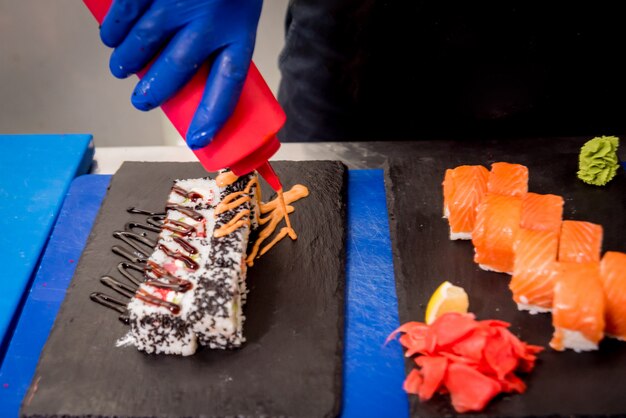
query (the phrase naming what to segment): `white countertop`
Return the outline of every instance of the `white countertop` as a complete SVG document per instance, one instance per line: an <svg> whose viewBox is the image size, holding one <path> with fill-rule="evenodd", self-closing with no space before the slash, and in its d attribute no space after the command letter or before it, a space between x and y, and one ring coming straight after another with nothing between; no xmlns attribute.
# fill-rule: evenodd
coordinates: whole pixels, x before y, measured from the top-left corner
<svg viewBox="0 0 626 418"><path fill-rule="evenodd" d="M284 143L271 160L290 160L294 161L311 160L341 160L352 168L361 168L379 165L377 163L372 164L372 158L379 154L373 151L364 143ZM139 146L135 147L96 147L91 174L114 174L124 161L166 161L189 162L198 161L192 151L185 146Z"/></svg>

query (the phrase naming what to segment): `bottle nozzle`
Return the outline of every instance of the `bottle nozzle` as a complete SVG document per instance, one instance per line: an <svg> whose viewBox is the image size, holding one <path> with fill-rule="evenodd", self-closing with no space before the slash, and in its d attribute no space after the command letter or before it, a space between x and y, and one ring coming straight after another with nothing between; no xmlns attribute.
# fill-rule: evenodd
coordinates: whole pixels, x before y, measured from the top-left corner
<svg viewBox="0 0 626 418"><path fill-rule="evenodd" d="M282 189L282 185L279 178L268 161L265 161L261 166L257 167L257 171L265 180L272 188L274 191L278 191Z"/></svg>

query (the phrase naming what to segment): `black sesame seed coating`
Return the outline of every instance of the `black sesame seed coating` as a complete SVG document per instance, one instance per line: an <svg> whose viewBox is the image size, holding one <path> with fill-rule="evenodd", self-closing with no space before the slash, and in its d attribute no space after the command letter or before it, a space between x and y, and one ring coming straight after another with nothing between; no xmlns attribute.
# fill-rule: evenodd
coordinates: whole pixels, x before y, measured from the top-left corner
<svg viewBox="0 0 626 418"><path fill-rule="evenodd" d="M149 354L153 353L157 354L161 353L176 354L180 353L181 346L184 347L190 344L193 337L190 325L180 317L170 314L160 313L153 313L146 315L138 315L138 313L130 310L129 321L131 327L131 331L135 339L135 343L139 349Z"/></svg>
<svg viewBox="0 0 626 418"><path fill-rule="evenodd" d="M217 238L211 235L208 239L210 247L209 256L205 263L204 274L197 277L197 286L194 290L194 310L189 314L189 319L193 324L200 344L214 348L232 348L240 346L244 340L242 331L243 317L238 311L245 301L245 273L242 269L245 262L247 243L250 230L249 226L244 226L225 236ZM232 210L219 214L216 219L215 230L226 224L241 211L253 209L251 203L247 202ZM221 190L220 201L230 194L244 190L252 177L247 175ZM221 319L230 326L220 328L216 322Z"/></svg>
<svg viewBox="0 0 626 418"><path fill-rule="evenodd" d="M247 292L245 282L245 262L250 226L244 226L225 236L217 238L213 236L213 231L228 223L235 216L244 210L254 211L257 207L251 202L246 202L232 210L219 214L215 220L215 227L207 231L207 238L199 238L194 235L187 238L190 243L197 247L210 247L206 260L197 260L201 266L199 270L190 274L188 278L194 285L192 290L184 296L190 303L183 315L176 315L159 309L147 314L143 312L131 312L130 317L131 332L135 338L138 348L149 353L175 353L175 349L186 346L196 339L202 345L215 349L238 348L245 340L242 331L244 317L241 313L241 308L245 302ZM253 176L246 175L220 191L219 202L230 194L244 190ZM183 206L192 208L199 211L214 207L214 203L210 204L186 202ZM253 200L256 187L251 190L251 196ZM172 237L165 237L161 235L161 239L169 241Z"/></svg>

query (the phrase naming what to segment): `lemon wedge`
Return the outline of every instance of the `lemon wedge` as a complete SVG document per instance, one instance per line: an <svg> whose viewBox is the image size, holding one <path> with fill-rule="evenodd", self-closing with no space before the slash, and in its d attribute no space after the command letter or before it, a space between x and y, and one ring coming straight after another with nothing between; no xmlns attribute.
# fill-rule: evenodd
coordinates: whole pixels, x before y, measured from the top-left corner
<svg viewBox="0 0 626 418"><path fill-rule="evenodd" d="M463 288L452 285L449 281L444 281L436 290L432 295L428 303L425 316L425 320L426 324L430 325L439 317L445 313L451 312L462 313L467 313L469 306L469 299L467 294Z"/></svg>

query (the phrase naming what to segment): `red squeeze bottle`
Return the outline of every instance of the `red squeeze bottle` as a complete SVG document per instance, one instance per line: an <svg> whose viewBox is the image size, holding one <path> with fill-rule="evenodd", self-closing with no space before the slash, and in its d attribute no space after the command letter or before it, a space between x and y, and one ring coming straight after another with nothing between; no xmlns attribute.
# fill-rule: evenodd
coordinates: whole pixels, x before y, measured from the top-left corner
<svg viewBox="0 0 626 418"><path fill-rule="evenodd" d="M238 177L256 170L276 192L282 188L280 180L267 160L281 147L276 135L287 119L285 114L253 62L252 61L238 103L230 118L207 146L193 152L207 171L216 171L227 167ZM184 139L203 94L210 67L206 63L187 84L173 97L161 106L165 114ZM111 5L112 0L83 0L98 22L102 23ZM147 67L137 74L141 77L146 73Z"/></svg>

